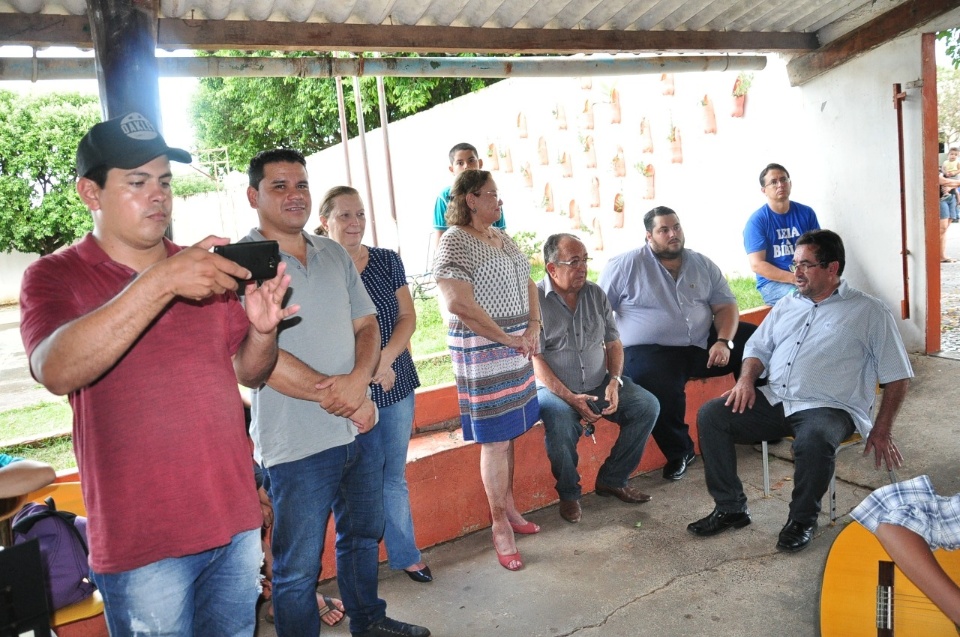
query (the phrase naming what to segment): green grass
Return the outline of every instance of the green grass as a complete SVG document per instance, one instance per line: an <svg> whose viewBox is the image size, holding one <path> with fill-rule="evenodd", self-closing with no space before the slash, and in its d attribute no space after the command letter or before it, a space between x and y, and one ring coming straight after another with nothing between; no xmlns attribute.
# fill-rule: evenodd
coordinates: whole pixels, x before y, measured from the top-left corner
<svg viewBox="0 0 960 637"><path fill-rule="evenodd" d="M70 436L62 436L54 438L49 438L41 442L27 446L22 445L6 447L0 447L0 453L46 462L58 471L76 467L76 461L73 453L72 440Z"/></svg>
<svg viewBox="0 0 960 637"><path fill-rule="evenodd" d="M734 278L728 278L728 283L733 293L737 299L738 307L741 311L750 309L765 305L761 296L756 287L756 281L754 277L736 277Z"/></svg>
<svg viewBox="0 0 960 637"><path fill-rule="evenodd" d="M26 438L41 437L55 433L70 432L72 425L72 413L69 404L65 399L54 402L43 402L33 405L0 412L0 441Z"/></svg>
<svg viewBox="0 0 960 637"><path fill-rule="evenodd" d="M428 359L420 360L415 363L422 387L429 387L435 385L446 384L454 381L453 369L449 355L446 355Z"/></svg>

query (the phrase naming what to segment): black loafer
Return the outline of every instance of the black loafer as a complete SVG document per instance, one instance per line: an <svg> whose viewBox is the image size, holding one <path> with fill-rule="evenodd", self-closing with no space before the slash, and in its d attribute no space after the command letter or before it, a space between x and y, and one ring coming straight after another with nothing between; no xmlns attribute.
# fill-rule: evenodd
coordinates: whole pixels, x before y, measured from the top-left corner
<svg viewBox="0 0 960 637"><path fill-rule="evenodd" d="M421 583L428 583L434 581L429 566L425 565L422 569L414 570L413 571L404 569L404 571L413 581Z"/></svg>
<svg viewBox="0 0 960 637"><path fill-rule="evenodd" d="M693 534L698 536L705 537L713 536L729 529L738 529L747 526L752 522L748 512L723 512L715 509L711 514L702 519L692 523L687 526L687 530Z"/></svg>
<svg viewBox="0 0 960 637"><path fill-rule="evenodd" d="M663 478L669 480L680 480L686 472L688 467L696 461L696 454L691 453L679 459L671 460L667 462L662 471Z"/></svg>
<svg viewBox="0 0 960 637"><path fill-rule="evenodd" d="M787 523L780 532L776 548L781 551L790 552L797 552L807 547L811 541L818 526L816 520L811 524L805 524L789 519Z"/></svg>
<svg viewBox="0 0 960 637"><path fill-rule="evenodd" d="M394 620L388 617L385 617L377 622L361 633L351 633L356 637L429 637L431 633L427 628Z"/></svg>

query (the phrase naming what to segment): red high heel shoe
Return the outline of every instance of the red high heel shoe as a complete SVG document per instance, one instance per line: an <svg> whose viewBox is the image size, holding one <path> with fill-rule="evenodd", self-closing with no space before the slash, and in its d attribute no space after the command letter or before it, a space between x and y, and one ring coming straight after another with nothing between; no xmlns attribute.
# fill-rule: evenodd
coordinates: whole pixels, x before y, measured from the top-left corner
<svg viewBox="0 0 960 637"><path fill-rule="evenodd" d="M524 564L518 550L516 553L506 555L502 554L497 551L498 562L506 569L510 571L517 571L523 568Z"/></svg>
<svg viewBox="0 0 960 637"><path fill-rule="evenodd" d="M510 522L510 525L516 534L530 535L539 533L542 528L538 525L529 521L521 525Z"/></svg>

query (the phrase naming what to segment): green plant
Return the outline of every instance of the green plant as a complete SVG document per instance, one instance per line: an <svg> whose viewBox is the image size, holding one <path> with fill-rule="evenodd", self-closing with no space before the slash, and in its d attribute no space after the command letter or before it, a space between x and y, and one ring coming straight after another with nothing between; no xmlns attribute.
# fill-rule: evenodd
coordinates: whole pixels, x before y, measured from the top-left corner
<svg viewBox="0 0 960 637"><path fill-rule="evenodd" d="M216 179L199 173L194 173L175 177L171 182L171 187L173 195L177 197L187 197L198 194L209 192L214 192L219 190L219 184Z"/></svg>
<svg viewBox="0 0 960 637"><path fill-rule="evenodd" d="M32 459L48 463L57 471L77 467L73 450L72 439L69 435L65 435L45 439L29 445L21 445L5 447L0 447L0 453Z"/></svg>
<svg viewBox="0 0 960 637"><path fill-rule="evenodd" d="M72 424L72 410L65 398L57 401L46 401L35 404L0 412L0 444L17 439L38 438L54 434L70 432Z"/></svg>
<svg viewBox="0 0 960 637"><path fill-rule="evenodd" d="M525 231L514 233L511 237L527 257L531 263L542 263L542 249L543 241L537 238L536 232Z"/></svg>
<svg viewBox="0 0 960 637"><path fill-rule="evenodd" d="M754 76L752 73L740 72L734 84L732 94L737 97L746 95L750 89Z"/></svg>
<svg viewBox="0 0 960 637"><path fill-rule="evenodd" d="M755 277L737 277L727 277L728 283L733 293L737 299L738 307L741 311L758 307L765 304L760 294L757 290Z"/></svg>

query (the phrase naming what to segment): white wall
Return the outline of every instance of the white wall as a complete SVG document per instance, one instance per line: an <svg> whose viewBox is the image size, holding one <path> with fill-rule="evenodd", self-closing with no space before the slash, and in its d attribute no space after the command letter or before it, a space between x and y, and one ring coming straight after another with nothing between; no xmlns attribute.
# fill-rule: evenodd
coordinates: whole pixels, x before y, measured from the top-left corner
<svg viewBox="0 0 960 637"><path fill-rule="evenodd" d="M0 253L0 305L16 303L19 298L20 283L24 272L28 265L37 259L38 255L29 255L17 252Z"/></svg>
<svg viewBox="0 0 960 637"><path fill-rule="evenodd" d="M820 196L817 208L822 226L835 230L844 238L848 265L844 277L853 285L882 299L900 321L903 295L901 251L900 206L896 117L892 100L894 82L905 85L920 78L920 35L914 35L897 39L846 64L805 85L802 91L802 116L795 124L803 131L805 151L799 164L815 183ZM923 351L927 292L924 265L926 257L921 176L921 110L919 89L908 90L903 106L907 223L910 287L910 319L900 322L901 333L909 351Z"/></svg>

